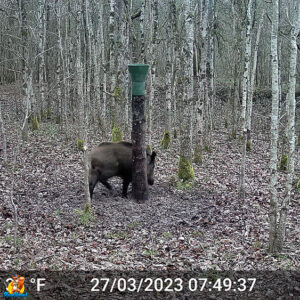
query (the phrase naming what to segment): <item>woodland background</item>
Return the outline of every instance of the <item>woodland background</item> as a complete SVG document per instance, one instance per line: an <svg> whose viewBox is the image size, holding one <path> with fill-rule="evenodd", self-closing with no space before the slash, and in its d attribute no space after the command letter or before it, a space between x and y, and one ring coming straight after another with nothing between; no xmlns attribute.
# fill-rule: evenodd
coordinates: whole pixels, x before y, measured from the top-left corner
<svg viewBox="0 0 300 300"><path fill-rule="evenodd" d="M299 270L299 255L300 243L298 178L299 168L299 110L297 101L299 78L299 1L225 0L146 0L72 1L50 0L0 0L0 195L1 269L19 268L64 270L131 269L188 269L197 266L216 269L271 270L279 269ZM84 204L90 201L87 189L87 152L102 141L130 140L131 118L131 96L128 64L137 62L151 65L147 80L147 144L158 152L154 186L150 188L151 200L138 206L133 200L120 198L120 183L118 179L112 180L115 190L112 195L98 184L90 209Z"/></svg>

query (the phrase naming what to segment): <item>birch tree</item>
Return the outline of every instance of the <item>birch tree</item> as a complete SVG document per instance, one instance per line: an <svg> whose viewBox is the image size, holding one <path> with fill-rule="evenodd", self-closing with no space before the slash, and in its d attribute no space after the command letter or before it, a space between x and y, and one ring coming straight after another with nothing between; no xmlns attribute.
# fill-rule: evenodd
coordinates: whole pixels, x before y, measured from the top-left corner
<svg viewBox="0 0 300 300"><path fill-rule="evenodd" d="M166 114L165 129L163 135L163 137L161 143L162 148L167 149L169 146L171 142L171 129L172 107L172 64L171 60L172 50L174 51L172 40L173 38L174 40L174 35L172 31L172 23L170 20L168 23L167 29L170 36L166 41L166 49L167 47L166 54L166 95L165 112L166 110L165 116ZM172 1L168 1L169 7L169 19L172 20L172 11L171 13L172 5Z"/></svg>
<svg viewBox="0 0 300 300"><path fill-rule="evenodd" d="M276 219L273 215L272 225L270 222L270 233L273 233L272 240L270 235L270 249L272 253L278 253L282 251L283 246L286 234L285 230L288 213L289 204L291 196L292 184L294 175L295 153L295 110L296 106L295 99L296 75L297 53L297 38L300 28L300 1L294 0L292 5L294 14L294 19L291 24L292 27L290 33L290 67L288 93L287 97L288 105L288 122L287 126L288 144L288 168L286 184L286 192L281 204L279 214L279 221L275 223ZM271 207L274 209L273 214L278 211ZM276 209L278 205L275 204ZM271 231L271 225L273 226ZM272 203L273 207L274 203Z"/></svg>
<svg viewBox="0 0 300 300"><path fill-rule="evenodd" d="M38 64L38 82L40 98L40 111L42 115L41 118L44 114L45 108L45 55L46 33L46 12L47 0L39 0L38 3L38 39L39 37L38 44L39 57Z"/></svg>
<svg viewBox="0 0 300 300"><path fill-rule="evenodd" d="M7 160L7 147L6 134L4 124L4 120L2 114L2 109L1 100L0 102L0 139L0 153L2 149L3 151L3 156L5 163Z"/></svg>
<svg viewBox="0 0 300 300"><path fill-rule="evenodd" d="M104 23L103 19L104 13L104 2L100 2L99 19L99 31L100 39L101 59L101 65L103 70L102 85L102 102L101 117L101 121L103 124L104 130L106 129L108 124L107 111L107 96L106 92L107 88L107 79L108 65L106 61L105 52L105 42Z"/></svg>
<svg viewBox="0 0 300 300"><path fill-rule="evenodd" d="M81 35L83 31L82 24L82 1L78 1L76 4L76 18L77 40L76 67L77 79L77 95L78 99L79 123L79 137L77 141L78 148L83 151L83 160L84 182L84 188L86 203L90 203L90 197L88 179L88 172L87 147L87 124L85 106L85 98L83 86L84 82L83 81L83 71L82 56L81 39Z"/></svg>
<svg viewBox="0 0 300 300"><path fill-rule="evenodd" d="M110 86L110 90L112 94L112 96L110 100L110 105L111 109L110 114L111 120L111 124L115 125L115 101L114 94L116 86L116 77L115 50L116 52L115 45L115 39L114 41L115 33L115 0L110 0L109 2L110 6L109 25L109 64Z"/></svg>
<svg viewBox="0 0 300 300"><path fill-rule="evenodd" d="M176 137L175 132L176 134L176 130L178 123L177 113L178 93L177 94L178 88L179 69L180 61L180 45L178 18L178 14L176 6L176 0L170 0L170 7L171 15L170 19L172 24L172 29L173 37L172 42L173 54L172 59L173 57L172 70L171 92L171 96L173 100L173 114L174 134L174 138Z"/></svg>
<svg viewBox="0 0 300 300"><path fill-rule="evenodd" d="M198 86L199 84L198 95L196 105L196 133L195 144L196 144L195 148L194 161L201 164L202 160L203 135L204 123L204 107L207 100L205 96L207 91L207 80L206 75L208 44L208 33L207 35L208 27L208 18L209 4L210 0L202 0L201 5L202 10L201 11L201 42L200 49L201 53L200 64L200 73L198 79Z"/></svg>
<svg viewBox="0 0 300 300"><path fill-rule="evenodd" d="M150 60L151 74L149 82L150 88L148 106L148 144L151 145L152 141L152 129L153 125L152 114L153 108L154 94L156 83L156 58L158 27L158 0L153 0L153 3L151 0L151 11L150 16L151 14L152 39L150 45Z"/></svg>
<svg viewBox="0 0 300 300"><path fill-rule="evenodd" d="M28 119L30 115L31 109L30 86L32 83L32 73L29 69L29 48L28 50L29 41L28 43L29 34L26 9L24 0L19 0L18 4L19 6L19 16L21 40L22 65L22 87L24 114L24 118L22 128L22 136L25 141L28 137Z"/></svg>
<svg viewBox="0 0 300 300"><path fill-rule="evenodd" d="M214 83L215 77L215 28L214 30L215 24L215 4L216 6L215 0L211 0L209 12L209 34L208 41L207 64L206 70L207 76L207 98L209 102L208 109L208 118L207 123L209 139L210 140L211 135L210 133L213 128L213 119L215 99L215 81Z"/></svg>
<svg viewBox="0 0 300 300"><path fill-rule="evenodd" d="M178 177L185 182L189 181L194 179L194 172L192 164L192 143L190 132L191 134L191 121L190 123L191 115L191 108L193 104L193 44L194 36L193 27L194 29L193 20L193 11L192 0L185 0L184 2L186 43L184 45L184 51L185 55L184 60L184 72L185 90L182 103L181 123L180 146L180 153L178 173Z"/></svg>
<svg viewBox="0 0 300 300"><path fill-rule="evenodd" d="M278 0L272 1L272 28L271 37L272 77L272 101L271 124L271 135L270 158L270 191L271 195L270 200L270 206L269 217L270 221L269 236L269 248L272 253L276 253L278 249L276 244L277 234L277 217L278 211L277 188L277 154L278 132L278 111L279 99L278 76L278 27L279 17Z"/></svg>
<svg viewBox="0 0 300 300"><path fill-rule="evenodd" d="M251 16L252 0L249 0L248 4L247 13L246 26L247 26L246 30L245 47L244 70L242 82L242 96L241 119L241 125L242 147L242 159L240 172L239 185L239 195L243 200L245 196L245 171L246 149L246 119L247 99L249 71L250 60L251 46Z"/></svg>

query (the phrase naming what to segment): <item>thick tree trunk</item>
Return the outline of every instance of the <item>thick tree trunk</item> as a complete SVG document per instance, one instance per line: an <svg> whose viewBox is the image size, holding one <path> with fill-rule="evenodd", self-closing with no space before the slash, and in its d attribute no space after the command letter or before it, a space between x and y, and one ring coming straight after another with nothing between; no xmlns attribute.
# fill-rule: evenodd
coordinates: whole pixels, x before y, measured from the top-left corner
<svg viewBox="0 0 300 300"><path fill-rule="evenodd" d="M145 126L146 122L145 117L145 96L132 96L132 110L133 114L132 125L132 152L133 157L132 168L133 171L132 176L132 188L133 198L139 202L143 202L148 200L149 194L147 178L146 165L146 160L145 137Z"/></svg>
<svg viewBox="0 0 300 300"><path fill-rule="evenodd" d="M180 146L180 153L178 173L179 178L185 181L189 181L194 179L194 172L192 164L192 143L190 134L191 132L191 108L193 104L193 42L194 36L193 31L193 27L192 0L184 0L185 8L185 14L186 38L187 42L184 46L184 51L185 55L184 60L184 71L185 87L186 87L183 98L182 109L181 123Z"/></svg>

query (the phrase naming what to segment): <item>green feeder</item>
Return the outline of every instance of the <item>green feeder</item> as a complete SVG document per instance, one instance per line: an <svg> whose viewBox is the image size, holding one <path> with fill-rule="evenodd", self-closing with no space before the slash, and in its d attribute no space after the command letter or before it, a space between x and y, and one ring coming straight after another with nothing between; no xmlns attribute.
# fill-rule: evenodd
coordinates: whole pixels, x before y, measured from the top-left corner
<svg viewBox="0 0 300 300"><path fill-rule="evenodd" d="M128 67L132 82L132 95L139 96L145 95L145 83L146 77L149 67L149 65L147 64L129 64Z"/></svg>

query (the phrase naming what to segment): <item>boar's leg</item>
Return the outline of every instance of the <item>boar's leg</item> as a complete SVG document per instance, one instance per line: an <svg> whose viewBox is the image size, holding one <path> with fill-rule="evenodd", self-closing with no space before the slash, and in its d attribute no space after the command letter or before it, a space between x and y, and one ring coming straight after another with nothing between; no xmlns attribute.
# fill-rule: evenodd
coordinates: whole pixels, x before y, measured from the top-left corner
<svg viewBox="0 0 300 300"><path fill-rule="evenodd" d="M125 179L123 179L123 184L122 197L127 198L127 192L130 181Z"/></svg>
<svg viewBox="0 0 300 300"><path fill-rule="evenodd" d="M108 183L106 179L100 179L100 182L106 187L110 190L112 189L112 186Z"/></svg>
<svg viewBox="0 0 300 300"><path fill-rule="evenodd" d="M98 182L98 179L97 172L93 170L90 170L89 175L89 187L90 197L92 200L93 191L97 182Z"/></svg>

